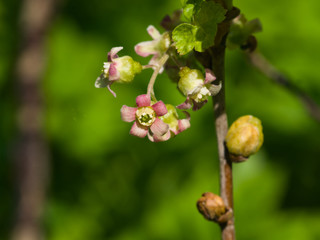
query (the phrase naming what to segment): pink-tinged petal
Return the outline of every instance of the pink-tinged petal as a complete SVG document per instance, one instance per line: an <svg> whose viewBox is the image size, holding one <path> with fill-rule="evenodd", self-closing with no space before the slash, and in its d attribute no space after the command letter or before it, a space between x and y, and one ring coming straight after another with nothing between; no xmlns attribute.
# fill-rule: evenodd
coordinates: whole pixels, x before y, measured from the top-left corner
<svg viewBox="0 0 320 240"><path fill-rule="evenodd" d="M162 36L161 35L159 32L154 26L150 25L151 26L148 26L147 30L150 36L154 39L158 39Z"/></svg>
<svg viewBox="0 0 320 240"><path fill-rule="evenodd" d="M153 134L155 135L148 134L148 137L150 141L155 142L161 142L169 140L172 136L175 136L173 135L172 135L170 131L168 131L168 132L163 135L164 136L160 136Z"/></svg>
<svg viewBox="0 0 320 240"><path fill-rule="evenodd" d="M192 107L191 100L190 102L189 97L187 97L186 101L183 103L177 106L178 109L190 109Z"/></svg>
<svg viewBox="0 0 320 240"><path fill-rule="evenodd" d="M200 109L206 104L208 100L204 100L206 101L199 102L193 101L193 109L191 110L196 111Z"/></svg>
<svg viewBox="0 0 320 240"><path fill-rule="evenodd" d="M121 119L126 122L130 122L134 121L136 116L135 115L135 114L137 110L137 108L131 107L129 107L125 105L123 105L120 111L121 113Z"/></svg>
<svg viewBox="0 0 320 240"><path fill-rule="evenodd" d="M120 76L120 74L118 70L117 69L115 64L110 64L109 71L109 77L108 77L110 81L114 81L119 80Z"/></svg>
<svg viewBox="0 0 320 240"><path fill-rule="evenodd" d="M213 71L209 69L205 69L206 73L204 84L210 83L214 81L215 79L216 81L216 77L213 72Z"/></svg>
<svg viewBox="0 0 320 240"><path fill-rule="evenodd" d="M116 94L111 88L111 86L113 82L110 82L107 86L108 89L111 94L116 98Z"/></svg>
<svg viewBox="0 0 320 240"><path fill-rule="evenodd" d="M106 77L109 73L109 71L111 63L109 62L104 62L103 68L103 72L105 75Z"/></svg>
<svg viewBox="0 0 320 240"><path fill-rule="evenodd" d="M137 96L136 101L137 108L138 107L145 107L150 106L151 102L150 95L146 94L141 95Z"/></svg>
<svg viewBox="0 0 320 240"><path fill-rule="evenodd" d="M155 66L152 68L155 69L159 66L159 61L161 58L161 56L157 53L159 52L155 53L153 57L150 60L148 64L151 65ZM160 74L164 71L164 67L162 65L160 71L159 69L159 74Z"/></svg>
<svg viewBox="0 0 320 240"><path fill-rule="evenodd" d="M209 91L211 95L212 96L213 96L217 95L220 91L222 87L222 84L220 80L219 85L211 84L206 85L206 86Z"/></svg>
<svg viewBox="0 0 320 240"><path fill-rule="evenodd" d="M148 131L148 129L149 128L138 125L135 121L130 131L130 134L138 137L143 138L147 135Z"/></svg>
<svg viewBox="0 0 320 240"><path fill-rule="evenodd" d="M190 127L190 121L187 119L180 119L182 120L178 120L178 126L179 130L178 131L179 133L185 130Z"/></svg>
<svg viewBox="0 0 320 240"><path fill-rule="evenodd" d="M161 120L158 118L157 117L155 121L150 127L151 132L155 135L162 136L166 133L167 133L169 129L169 125L165 123Z"/></svg>
<svg viewBox="0 0 320 240"><path fill-rule="evenodd" d="M142 42L136 45L135 46L135 52L139 55L143 57L147 57L147 56L156 54L158 52L156 48L157 46L157 42L151 41L144 41L146 42Z"/></svg>
<svg viewBox="0 0 320 240"><path fill-rule="evenodd" d="M114 58L118 58L118 57L117 53L123 49L122 45L121 47L116 47L112 48L108 54L108 61L111 62L112 62Z"/></svg>
<svg viewBox="0 0 320 240"><path fill-rule="evenodd" d="M165 105L162 101L158 101L158 102L154 104L151 106L156 113L157 116L161 116L165 115L168 111Z"/></svg>
<svg viewBox="0 0 320 240"><path fill-rule="evenodd" d="M152 135L149 131L147 135L148 137L148 139L152 142L156 142L154 140L153 133Z"/></svg>

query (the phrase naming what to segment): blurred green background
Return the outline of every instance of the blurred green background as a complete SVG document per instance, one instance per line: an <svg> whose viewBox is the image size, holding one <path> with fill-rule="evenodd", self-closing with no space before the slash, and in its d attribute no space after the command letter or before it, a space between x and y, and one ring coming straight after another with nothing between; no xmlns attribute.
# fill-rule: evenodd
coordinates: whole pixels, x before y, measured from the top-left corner
<svg viewBox="0 0 320 240"><path fill-rule="evenodd" d="M105 89L94 89L95 79L99 74L107 53L113 46L125 46L120 55L129 55L145 64L149 61L136 55L132 47L137 43L151 39L145 29L151 24L162 30L159 24L162 17L180 7L180 1L165 0L159 1L136 0L100 1L63 0L59 4L56 15L46 38L48 63L42 86L46 104L45 133L50 146L51 160L51 177L44 217L44 231L48 240L77 240L94 239L131 240L135 239L168 240L220 239L219 226L205 220L197 211L195 204L203 192L210 191L218 193L218 162L211 101L200 112L191 113L191 128L170 141L157 144L128 135L131 125L120 120L120 109L123 104L133 106L137 95L145 93L151 71L147 70L137 76L131 85L112 85L118 95L116 99ZM241 51L228 51L226 60L227 92L227 110L230 123L241 115L251 114L261 119L264 128L265 142L260 152L253 156L245 163L234 165L234 194L236 234L238 239L246 240L289 239L320 239L320 124L310 117L300 101L286 90L273 83L249 65ZM257 35L260 51L320 105L320 27L320 1L235 0L234 4L250 19L259 17L263 25L263 32ZM9 239L14 219L15 208L14 167L11 154L16 138L16 114L17 97L13 76L14 66L19 44L17 21L21 4L18 0L0 1L0 161L0 239ZM176 105L184 101L175 86L164 74L157 79L156 88L158 98Z"/></svg>

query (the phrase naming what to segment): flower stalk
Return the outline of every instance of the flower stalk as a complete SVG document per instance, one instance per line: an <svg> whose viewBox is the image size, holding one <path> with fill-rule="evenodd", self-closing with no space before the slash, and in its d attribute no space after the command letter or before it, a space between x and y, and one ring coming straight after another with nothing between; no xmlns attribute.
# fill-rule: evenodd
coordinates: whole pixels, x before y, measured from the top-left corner
<svg viewBox="0 0 320 240"><path fill-rule="evenodd" d="M150 95L152 100L156 101L155 95L154 92L154 86L156 78L162 68L166 62L168 60L169 56L168 54L164 54L159 61L158 64L155 69L150 79L147 89L147 94Z"/></svg>

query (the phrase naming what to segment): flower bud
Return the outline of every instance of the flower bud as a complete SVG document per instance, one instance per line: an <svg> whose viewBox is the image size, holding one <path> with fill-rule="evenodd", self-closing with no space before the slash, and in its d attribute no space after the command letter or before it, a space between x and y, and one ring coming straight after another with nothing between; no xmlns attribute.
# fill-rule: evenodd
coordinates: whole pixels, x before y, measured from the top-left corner
<svg viewBox="0 0 320 240"><path fill-rule="evenodd" d="M195 93L196 92L200 91L204 84L204 77L200 70L195 69L191 69L187 67L182 67L179 73L180 79L178 83L178 87L185 96L187 96Z"/></svg>
<svg viewBox="0 0 320 240"><path fill-rule="evenodd" d="M201 71L195 69L191 69L187 67L182 67L179 73L180 79L178 83L178 87L183 94L187 97L186 101L178 106L176 106L180 109L189 109L193 104L193 110L198 110L208 101L208 97L216 95L221 89L221 83L218 85L211 84L216 78L214 74L210 69L206 69L206 75L204 76Z"/></svg>
<svg viewBox="0 0 320 240"><path fill-rule="evenodd" d="M231 158L234 162L238 162L246 160L249 156L257 152L260 148L263 142L263 135L261 121L257 118L250 115L246 115L239 118L234 122L232 124L228 131L225 141L226 141L226 145L230 154Z"/></svg>
<svg viewBox="0 0 320 240"><path fill-rule="evenodd" d="M202 196L197 202L197 207L199 211L207 220L214 221L219 221L219 218L224 215L227 211L227 209L221 197L210 192L205 192L207 193L202 194Z"/></svg>
<svg viewBox="0 0 320 240"><path fill-rule="evenodd" d="M119 82L130 82L134 79L135 75L141 72L142 71L142 67L140 63L136 61L133 60L132 57L128 56L122 56L124 57L120 57L113 60L114 65L116 66L116 69L119 73Z"/></svg>
<svg viewBox="0 0 320 240"><path fill-rule="evenodd" d="M108 62L104 62L104 63L101 75L96 79L95 86L97 88L102 88L107 87L110 92L111 92L115 98L116 96L115 92L110 89L111 85L115 82L126 83L130 82L134 79L135 75L142 71L142 67L140 63L135 61L129 56L120 57L116 54L124 48L122 47L113 47L108 54Z"/></svg>

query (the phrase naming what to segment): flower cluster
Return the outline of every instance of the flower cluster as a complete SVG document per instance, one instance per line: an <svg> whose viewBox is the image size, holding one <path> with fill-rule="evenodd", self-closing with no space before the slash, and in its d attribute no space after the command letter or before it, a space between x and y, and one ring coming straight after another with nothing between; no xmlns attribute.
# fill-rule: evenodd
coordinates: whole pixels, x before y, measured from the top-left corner
<svg viewBox="0 0 320 240"><path fill-rule="evenodd" d="M130 134L141 138L148 137L150 141L156 142L165 141L177 135L190 127L190 113L184 112L187 117L180 119L176 108L181 109L190 109L193 105L193 110L198 110L208 101L208 97L217 94L221 88L221 84L217 85L211 84L216 78L211 70L205 69L205 76L199 69L191 69L186 66L183 67L179 66L178 54L172 48L172 41L169 32L160 33L154 26L148 26L147 31L153 40L139 43L134 48L136 53L143 57L152 56L147 65L142 65L129 56L118 57L118 53L124 47L114 47L108 54L108 61L104 62L102 72L95 82L95 87L100 88L107 87L110 92L116 97L115 92L111 90L110 86L115 82L122 83L128 83L132 81L138 73L140 73L143 69L152 68L154 71L148 84L147 93L137 96L136 101L136 107L131 107L123 105L121 109L121 117L124 122L133 122L130 132ZM164 102L156 100L153 88L157 75L162 73L165 68L165 64L171 56L171 64L176 62L179 73L178 89L186 96L186 101L176 107L171 104L165 104Z"/></svg>
<svg viewBox="0 0 320 240"><path fill-rule="evenodd" d="M161 141L165 141L186 129L190 126L189 119L178 120L177 113L169 105L168 107L161 101L154 103L151 102L150 95L145 94L139 95L136 99L136 103L137 107L129 107L125 105L121 108L121 117L123 121L128 122L134 122L129 134L142 138L148 135L148 138L152 141L156 142Z"/></svg>

